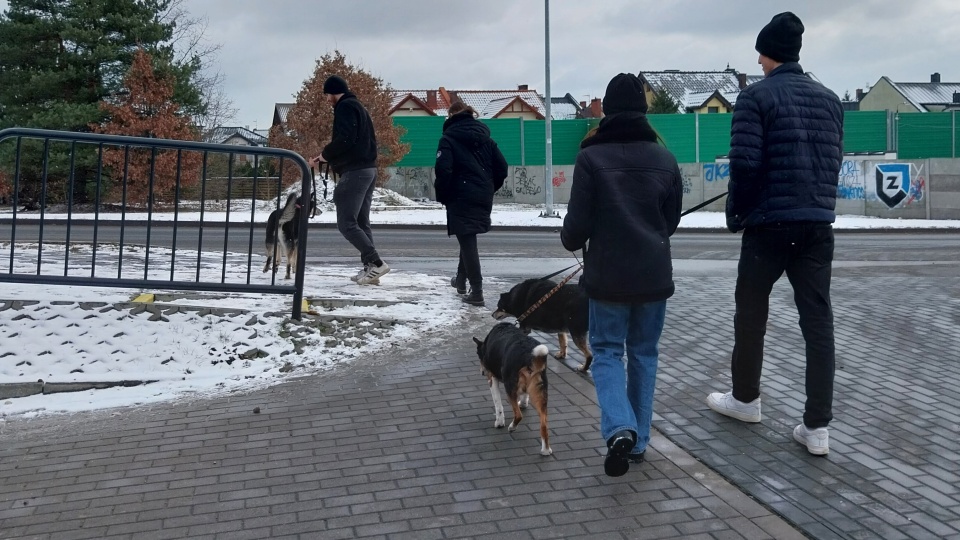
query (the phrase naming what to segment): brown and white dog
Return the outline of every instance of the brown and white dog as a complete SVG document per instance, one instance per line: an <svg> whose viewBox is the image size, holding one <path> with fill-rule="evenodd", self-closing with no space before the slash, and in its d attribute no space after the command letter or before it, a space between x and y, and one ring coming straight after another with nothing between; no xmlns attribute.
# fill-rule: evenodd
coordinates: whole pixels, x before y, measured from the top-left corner
<svg viewBox="0 0 960 540"><path fill-rule="evenodd" d="M499 323L493 327L483 341L473 337L482 368L481 373L487 376L495 409L495 428L503 427L505 423L504 412L499 390L499 383L503 384L512 406L514 417L507 430L513 432L524 416L521 411L531 400L539 415L540 421L541 455L547 456L553 454L549 442L547 418L547 402L548 388L546 367L548 348L527 335L510 323Z"/></svg>

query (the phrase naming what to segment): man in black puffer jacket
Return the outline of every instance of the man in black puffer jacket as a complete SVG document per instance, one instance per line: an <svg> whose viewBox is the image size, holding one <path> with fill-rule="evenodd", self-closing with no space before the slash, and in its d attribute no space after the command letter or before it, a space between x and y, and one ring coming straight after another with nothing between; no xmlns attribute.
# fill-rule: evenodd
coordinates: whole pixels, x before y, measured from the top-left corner
<svg viewBox="0 0 960 540"><path fill-rule="evenodd" d="M456 235L460 248L458 270L451 283L459 293L466 293L466 283L468 279L472 290L462 301L483 307L482 276L476 235L488 232L491 227L491 216L494 193L501 188L508 173L508 165L497 145L490 136L490 129L477 119L475 110L458 100L448 111L449 118L444 122L442 136L439 142L435 168L436 174L435 187L437 200L446 206L448 235Z"/></svg>
<svg viewBox="0 0 960 540"><path fill-rule="evenodd" d="M595 134L583 141L576 162L570 199L561 234L561 243L570 251L585 249L582 284L589 298L589 338L594 357L591 369L601 413L600 432L609 449L603 466L607 475L619 476L627 472L630 461L641 463L650 435L658 357L658 345L664 323L667 300L674 292L669 238L679 226L683 191L681 174L675 156L657 143L658 137L646 118L647 106L642 82L636 75L620 73L609 82L602 104L604 115ZM624 348L628 357L626 371L623 362Z"/></svg>
<svg viewBox="0 0 960 540"><path fill-rule="evenodd" d="M379 278L389 272L390 268L380 257L375 247L369 218L376 177L377 146L374 127L370 115L354 94L350 92L346 80L333 74L324 81L323 90L325 98L335 108L331 142L326 145L320 154L310 160L311 166L326 161L340 178L334 190L333 197L336 206L338 231L360 252L362 269L351 279L361 285L379 284Z"/></svg>
<svg viewBox="0 0 960 540"><path fill-rule="evenodd" d="M842 148L843 109L837 95L806 75L798 63L804 27L797 15L787 12L776 15L759 33L756 44L765 79L744 89L737 98L731 127L730 176L726 214L730 232L744 231L736 286L735 341L731 362L733 387L731 392L710 394L707 399L710 409L746 422L760 422L760 385L765 330L769 311L769 295L775 283L785 271L794 289L802 333L806 342L806 401L803 422L794 429L794 438L815 455L826 455L829 449L827 425L831 421L835 359L833 317L829 294L834 246L833 230L838 180L843 157Z"/></svg>

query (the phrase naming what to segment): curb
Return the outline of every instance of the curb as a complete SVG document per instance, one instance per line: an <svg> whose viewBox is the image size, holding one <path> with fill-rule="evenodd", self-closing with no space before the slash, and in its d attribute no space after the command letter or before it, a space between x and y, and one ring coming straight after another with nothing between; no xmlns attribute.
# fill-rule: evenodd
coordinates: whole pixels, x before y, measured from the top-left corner
<svg viewBox="0 0 960 540"><path fill-rule="evenodd" d="M38 381L34 383L0 383L0 400L5 399L17 398L40 394L44 395L68 392L76 392L94 389L104 389L114 387L133 387L158 382L154 380L122 380L107 382L65 382L61 383Z"/></svg>

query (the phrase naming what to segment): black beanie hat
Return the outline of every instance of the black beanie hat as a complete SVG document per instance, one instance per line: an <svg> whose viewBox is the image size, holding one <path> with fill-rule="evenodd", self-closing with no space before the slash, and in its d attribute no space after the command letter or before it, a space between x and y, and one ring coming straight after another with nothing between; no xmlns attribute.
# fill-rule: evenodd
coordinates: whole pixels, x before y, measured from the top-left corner
<svg viewBox="0 0 960 540"><path fill-rule="evenodd" d="M798 62L802 41L802 35L804 31L804 27L800 19L791 12L784 12L774 16L770 22L762 28L757 38L755 49L761 54L779 62Z"/></svg>
<svg viewBox="0 0 960 540"><path fill-rule="evenodd" d="M642 82L636 75L625 73L619 73L609 82L602 103L602 110L606 116L629 111L646 113L648 108Z"/></svg>
<svg viewBox="0 0 960 540"><path fill-rule="evenodd" d="M325 80L323 87L323 94L330 94L334 95L347 93L349 91L347 83L344 79L336 75L332 75Z"/></svg>

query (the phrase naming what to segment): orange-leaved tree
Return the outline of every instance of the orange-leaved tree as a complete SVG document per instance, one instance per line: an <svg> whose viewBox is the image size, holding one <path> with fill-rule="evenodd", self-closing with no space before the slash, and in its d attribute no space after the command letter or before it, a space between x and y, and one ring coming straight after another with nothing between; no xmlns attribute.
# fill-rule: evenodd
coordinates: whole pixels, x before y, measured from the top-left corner
<svg viewBox="0 0 960 540"><path fill-rule="evenodd" d="M391 89L383 80L368 73L364 70L348 63L346 58L339 50L327 54L318 59L312 76L306 80L296 96L296 102L287 115L286 126L274 126L270 132L270 146L293 150L308 159L317 155L331 139L333 120L333 109L324 99L323 84L330 75L338 75L347 81L350 90L370 113L374 126L379 153L377 161L377 185L382 186L388 179L386 168L398 162L410 150L410 145L399 141L405 129L394 125L389 113L392 103ZM284 167L284 185L299 180L299 174L291 167Z"/></svg>
<svg viewBox="0 0 960 540"><path fill-rule="evenodd" d="M141 49L135 53L132 64L124 79L122 93L107 101L102 101L99 106L108 115L106 123L90 126L96 133L191 141L197 141L197 133L188 116L173 99L175 80L155 69L150 54ZM179 164L179 177L181 189L193 186L199 182L202 157L198 152L182 151L179 158L177 150L159 150L131 147L128 155L124 147L112 146L104 149L103 165L109 169L113 183L106 196L119 201L126 186L126 203L143 204L150 199L151 173L153 173L153 202L171 201L175 198Z"/></svg>

